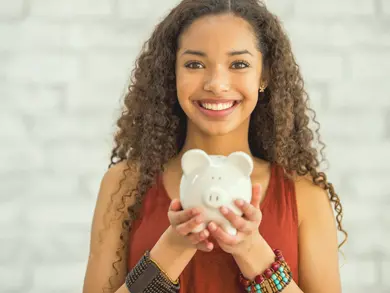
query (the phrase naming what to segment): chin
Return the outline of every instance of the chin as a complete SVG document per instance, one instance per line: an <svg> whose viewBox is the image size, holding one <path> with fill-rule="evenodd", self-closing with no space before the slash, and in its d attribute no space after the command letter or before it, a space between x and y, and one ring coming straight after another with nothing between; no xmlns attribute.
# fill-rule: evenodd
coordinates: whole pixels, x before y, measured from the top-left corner
<svg viewBox="0 0 390 293"><path fill-rule="evenodd" d="M195 128L204 135L209 136L222 136L227 135L235 130L240 126L238 125L233 125L233 124L226 121L214 122L216 121L202 121L198 123L196 123L192 122L194 128Z"/></svg>

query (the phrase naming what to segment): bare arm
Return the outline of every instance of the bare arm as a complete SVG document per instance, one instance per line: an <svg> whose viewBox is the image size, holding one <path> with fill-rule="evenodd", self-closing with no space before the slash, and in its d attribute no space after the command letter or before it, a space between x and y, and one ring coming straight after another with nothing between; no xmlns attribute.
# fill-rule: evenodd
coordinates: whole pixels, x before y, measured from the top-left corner
<svg viewBox="0 0 390 293"><path fill-rule="evenodd" d="M124 285L127 272L127 243L132 240L125 238L125 248L119 251L122 261L118 262L115 266L118 272L117 276L112 267L113 263L119 260L116 254L117 249L123 244L120 240L120 235L122 231L122 223L127 215L127 209L122 209L126 212L120 215L116 210L117 207L122 205L122 198L125 192L132 188L131 184L135 187L135 174L127 172L128 180L117 193L119 187L119 183L123 177L123 171L126 167L126 163L121 163L109 169L102 180L96 205L92 226L89 258L84 282L83 293L97 293L101 292L122 293L128 293L127 285ZM176 280L192 258L196 252L196 246L189 243L188 239L180 235L170 226L164 233L150 252L150 256L168 276L171 280ZM192 228L196 223L190 219L186 224L182 224L182 227ZM126 197L125 202L126 207L134 204L134 199ZM111 219L115 215L115 221L111 221L109 228L105 225L105 218ZM115 276L111 280L112 288L107 287L110 276ZM186 216L187 212L180 212L178 220L182 216ZM184 221L192 218L193 216L181 219ZM109 209L106 208L111 205Z"/></svg>
<svg viewBox="0 0 390 293"><path fill-rule="evenodd" d="M307 180L302 178L296 185L299 212L301 215L301 221L299 229L299 245L300 249L299 260L299 284L304 293L309 293L313 292L322 293L332 292L337 293L341 293L341 285L339 269L337 232L335 220L330 202L326 191Z"/></svg>
<svg viewBox="0 0 390 293"><path fill-rule="evenodd" d="M292 280L290 284L282 291L286 293L341 293L340 279L338 265L338 249L336 227L335 222L329 200L325 191L304 178L300 178L296 185L299 216L299 286ZM272 250L265 240L261 236L256 241L255 249L253 249L245 255L237 257L235 259L240 269L247 277L252 278L269 267L274 260L274 254Z"/></svg>
<svg viewBox="0 0 390 293"><path fill-rule="evenodd" d="M159 265L169 277L171 280L176 280L187 265L194 255L197 249L192 249L184 248L180 240L178 238L176 241L175 233L169 228L162 236L156 244L151 251L151 258L159 264ZM84 292L103 292L101 288L101 283L96 285L96 280L92 274L90 274L91 280L93 277L94 284L87 289L84 288ZM122 284L114 293L129 293L128 289L124 283L125 281L125 276L123 276L121 282L122 280ZM93 291L95 287L99 291Z"/></svg>
<svg viewBox="0 0 390 293"><path fill-rule="evenodd" d="M122 197L129 187L130 178L128 178L127 183L122 184L122 188L117 192L119 188L121 179L123 178L123 171L127 168L126 163L122 162L110 168L106 173L102 179L95 209L92 223L90 243L90 250L86 273L84 281L83 293L98 293L103 292L103 289L109 285L108 281L111 276L115 276L112 280L113 289L110 292L115 292L124 282L126 274L126 253L127 249L126 244L124 249L119 250L122 260L115 265L118 271L117 277L112 265L119 260L116 253L121 244L120 237L122 230L122 223L126 214L126 208L122 214L116 211L117 207L122 204ZM134 203L134 199L126 197L125 200L125 205L130 205ZM126 177L135 176L129 172ZM116 215L116 220L110 220ZM126 292L121 289L117 292Z"/></svg>

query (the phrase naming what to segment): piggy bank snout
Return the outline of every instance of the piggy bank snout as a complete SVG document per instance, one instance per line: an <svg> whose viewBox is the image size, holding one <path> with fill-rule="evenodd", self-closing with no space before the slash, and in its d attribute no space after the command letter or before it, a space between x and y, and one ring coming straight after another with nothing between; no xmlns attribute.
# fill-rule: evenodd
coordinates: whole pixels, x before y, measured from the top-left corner
<svg viewBox="0 0 390 293"><path fill-rule="evenodd" d="M226 192L222 189L217 187L213 187L207 190L206 190L203 196L203 200L206 206L213 208L218 208L225 204L226 200L228 196Z"/></svg>

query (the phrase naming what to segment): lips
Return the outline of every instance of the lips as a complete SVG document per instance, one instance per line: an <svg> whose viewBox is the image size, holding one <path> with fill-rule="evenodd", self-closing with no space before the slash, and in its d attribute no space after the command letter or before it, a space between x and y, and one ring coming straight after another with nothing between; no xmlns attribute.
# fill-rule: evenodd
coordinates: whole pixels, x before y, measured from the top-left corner
<svg viewBox="0 0 390 293"><path fill-rule="evenodd" d="M219 103L213 103L199 102L200 106L206 109L216 111L225 110L231 108L234 104L235 102L231 101L233 102Z"/></svg>
<svg viewBox="0 0 390 293"><path fill-rule="evenodd" d="M218 119L222 118L227 117L235 110L240 103L240 101L236 100L224 100L220 99L216 100L205 100L207 99L203 100L194 101L194 103L200 111L202 113L208 117Z"/></svg>
<svg viewBox="0 0 390 293"><path fill-rule="evenodd" d="M207 100L201 100L197 101L198 105L203 108L208 110L215 111L221 111L229 109L235 106L238 102L237 100L209 100L205 99Z"/></svg>

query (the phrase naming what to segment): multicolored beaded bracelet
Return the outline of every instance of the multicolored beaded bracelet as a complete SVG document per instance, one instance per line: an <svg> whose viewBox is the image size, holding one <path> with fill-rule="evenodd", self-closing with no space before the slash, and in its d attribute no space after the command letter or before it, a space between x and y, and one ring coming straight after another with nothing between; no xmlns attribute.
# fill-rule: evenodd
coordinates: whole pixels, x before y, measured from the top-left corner
<svg viewBox="0 0 390 293"><path fill-rule="evenodd" d="M281 251L278 249L274 249L275 257L275 261L270 268L266 269L261 275L256 276L254 280L250 280L246 278L241 274L239 276L240 283L245 287L246 292L251 293L275 293L280 292L291 282L292 278L292 273L288 265L285 261Z"/></svg>

